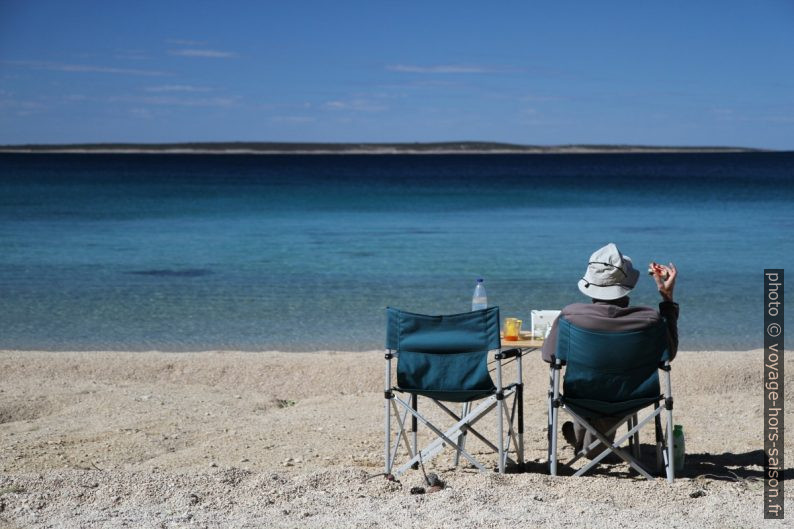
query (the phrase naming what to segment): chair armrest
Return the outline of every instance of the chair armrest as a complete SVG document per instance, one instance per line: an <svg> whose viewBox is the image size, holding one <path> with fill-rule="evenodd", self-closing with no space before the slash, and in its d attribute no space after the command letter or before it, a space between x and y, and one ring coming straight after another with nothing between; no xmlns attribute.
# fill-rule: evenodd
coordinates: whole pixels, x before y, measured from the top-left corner
<svg viewBox="0 0 794 529"><path fill-rule="evenodd" d="M521 348L512 348L514 349L503 350L495 354L495 359L499 360L511 358L521 356Z"/></svg>
<svg viewBox="0 0 794 529"><path fill-rule="evenodd" d="M564 366L567 365L567 361L560 360L554 355L552 355L550 365L550 369L561 369L563 365Z"/></svg>

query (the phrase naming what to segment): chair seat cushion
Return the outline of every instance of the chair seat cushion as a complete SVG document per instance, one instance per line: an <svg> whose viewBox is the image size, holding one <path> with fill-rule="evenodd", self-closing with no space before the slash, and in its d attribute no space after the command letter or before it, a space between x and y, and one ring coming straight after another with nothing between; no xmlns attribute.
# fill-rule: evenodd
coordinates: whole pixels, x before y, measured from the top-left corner
<svg viewBox="0 0 794 529"><path fill-rule="evenodd" d="M592 418L609 417L622 418L650 405L660 400L663 397L660 395L655 397L648 397L617 402L611 402L598 400L579 398L571 398L561 397L562 402L574 412L582 416Z"/></svg>
<svg viewBox="0 0 794 529"><path fill-rule="evenodd" d="M495 388L492 390L436 390L414 389L399 387L394 387L395 391L406 393L413 393L440 401L455 402L467 402L480 399L495 394Z"/></svg>

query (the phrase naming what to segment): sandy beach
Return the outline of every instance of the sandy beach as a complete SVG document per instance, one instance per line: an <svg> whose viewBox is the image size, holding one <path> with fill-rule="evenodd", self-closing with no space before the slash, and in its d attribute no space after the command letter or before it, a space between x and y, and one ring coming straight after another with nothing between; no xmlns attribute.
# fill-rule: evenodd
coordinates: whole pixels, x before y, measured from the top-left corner
<svg viewBox="0 0 794 529"><path fill-rule="evenodd" d="M545 398L548 370L536 354L525 358L527 472L503 475L453 467L449 449L426 467L447 482L447 488L433 494L410 495L410 488L423 484L421 471L409 471L395 484L382 478L382 353L302 353L22 352L0 351L0 527L439 527L446 526L475 527L784 527L784 522L763 521L762 446L761 352L681 352L674 363L675 422L685 426L687 449L687 469L671 486L662 479L648 482L627 471L627 465L613 463L587 478L545 475ZM641 437L644 461L652 465L652 428ZM482 445L469 441L474 453L492 465L496 460ZM786 460L793 461L792 436L786 439ZM787 384L793 384L794 362L788 360ZM571 449L564 448L560 459L570 459Z"/></svg>

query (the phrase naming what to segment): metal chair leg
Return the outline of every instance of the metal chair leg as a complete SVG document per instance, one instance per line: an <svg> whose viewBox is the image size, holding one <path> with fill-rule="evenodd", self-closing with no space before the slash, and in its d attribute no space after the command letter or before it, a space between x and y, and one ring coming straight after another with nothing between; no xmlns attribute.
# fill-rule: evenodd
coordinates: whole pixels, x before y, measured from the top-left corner
<svg viewBox="0 0 794 529"><path fill-rule="evenodd" d="M639 459L640 455L639 432L638 430L631 438L632 449L632 453L635 458ZM634 413L630 422L630 429L637 425L638 421L638 417L637 413Z"/></svg>
<svg viewBox="0 0 794 529"><path fill-rule="evenodd" d="M555 366L552 377L552 393L549 406L551 413L550 450L551 454L550 461L550 475L557 476L557 436L559 409L559 388L560 366L560 361L556 360Z"/></svg>
<svg viewBox="0 0 794 529"><path fill-rule="evenodd" d="M418 425L416 417L412 415L412 442L414 454L416 454L418 450L418 442L417 437ZM418 395L415 393L411 394L411 399L412 409L416 412L418 409ZM415 470L419 468L419 464L417 462L411 467Z"/></svg>
<svg viewBox="0 0 794 529"><path fill-rule="evenodd" d="M631 415L626 422L627 429L630 431L633 427L634 415ZM633 455L634 455L634 436L631 436L628 443Z"/></svg>
<svg viewBox="0 0 794 529"><path fill-rule="evenodd" d="M464 427L459 439L459 445L461 449L465 449L465 443L467 435L467 431ZM465 417L468 415L470 408L470 402L465 402L462 406L461 417ZM454 463L455 467L459 467L460 455L460 451L456 451L454 458Z"/></svg>
<svg viewBox="0 0 794 529"><path fill-rule="evenodd" d="M392 465L391 456L391 433L390 400L387 396L385 400L385 472L388 476L391 472Z"/></svg>
<svg viewBox="0 0 794 529"><path fill-rule="evenodd" d="M664 470L664 457L663 453L664 445L664 440L661 419L661 415L656 415L655 420L655 430L656 452L656 468L658 473L661 474ZM658 402L654 404L654 411L656 411L659 407Z"/></svg>
<svg viewBox="0 0 794 529"><path fill-rule="evenodd" d="M674 479L674 469L673 424L672 409L667 410L667 439L666 437L667 445L667 479L669 483L672 483Z"/></svg>
<svg viewBox="0 0 794 529"><path fill-rule="evenodd" d="M393 462L391 458L391 415L390 411L391 389L391 351L387 349L384 382L384 390L385 404L384 408L385 416L384 420L385 438L385 472L388 477L391 473Z"/></svg>
<svg viewBox="0 0 794 529"><path fill-rule="evenodd" d="M675 474L674 465L673 440L673 399L671 387L671 382L670 363L669 360L664 362L666 368L665 375L665 388L664 392L665 398L665 404L667 419L667 479L669 483L673 482Z"/></svg>

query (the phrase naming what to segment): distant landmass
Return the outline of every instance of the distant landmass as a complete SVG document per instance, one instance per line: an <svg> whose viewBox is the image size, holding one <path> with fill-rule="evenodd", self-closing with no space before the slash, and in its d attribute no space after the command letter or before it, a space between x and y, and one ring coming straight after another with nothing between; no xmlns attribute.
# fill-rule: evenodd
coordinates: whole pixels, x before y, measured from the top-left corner
<svg viewBox="0 0 794 529"><path fill-rule="evenodd" d="M547 154L570 153L645 153L688 152L755 152L764 150L738 147L614 145L565 145L545 146L490 142L464 141L460 142L408 143L299 143L277 142L199 142L177 143L106 143L1 145L0 152L31 153L137 153L210 154Z"/></svg>

